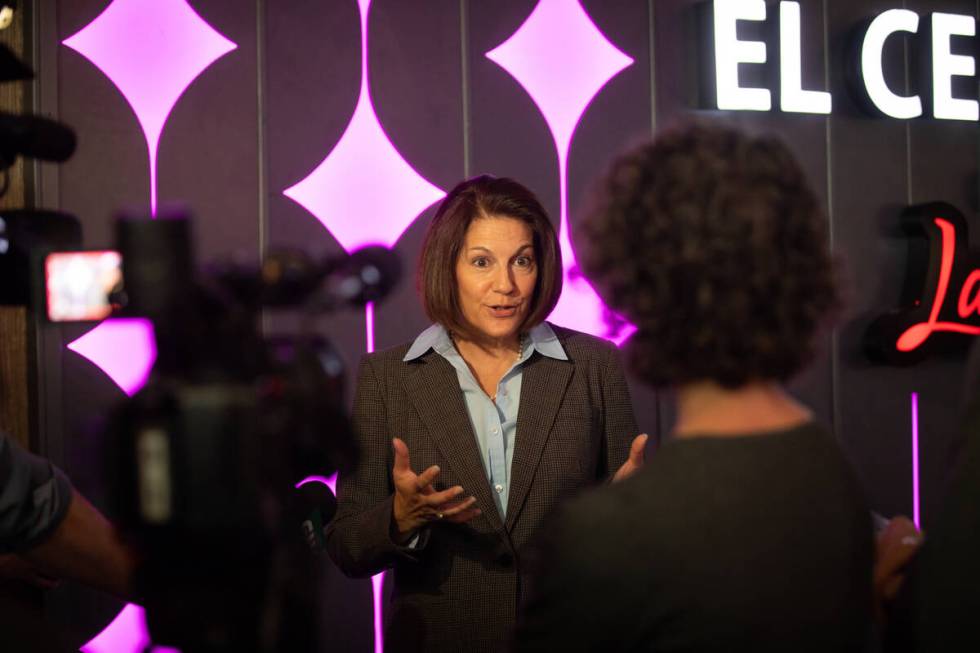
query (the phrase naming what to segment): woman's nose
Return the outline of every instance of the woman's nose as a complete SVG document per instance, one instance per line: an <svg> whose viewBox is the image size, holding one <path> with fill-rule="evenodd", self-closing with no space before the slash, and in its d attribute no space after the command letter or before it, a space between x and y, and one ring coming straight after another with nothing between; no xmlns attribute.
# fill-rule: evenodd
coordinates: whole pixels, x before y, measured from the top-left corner
<svg viewBox="0 0 980 653"><path fill-rule="evenodd" d="M493 290L501 294L511 294L516 287L511 270L507 267L503 268L495 274L494 279Z"/></svg>

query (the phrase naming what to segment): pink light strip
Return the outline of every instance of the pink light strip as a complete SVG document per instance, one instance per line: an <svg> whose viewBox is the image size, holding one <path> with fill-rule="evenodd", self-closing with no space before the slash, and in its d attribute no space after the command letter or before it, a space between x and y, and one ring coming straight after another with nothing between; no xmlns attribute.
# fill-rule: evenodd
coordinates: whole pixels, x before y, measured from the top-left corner
<svg viewBox="0 0 980 653"><path fill-rule="evenodd" d="M383 588L385 572L380 572L372 577L373 600L374 622L374 649L375 653L384 653L383 632L383 622L382 618L383 610Z"/></svg>
<svg viewBox="0 0 980 653"><path fill-rule="evenodd" d="M911 414L912 448L913 516L913 521L916 527L921 530L920 495L919 454L919 425L918 392L911 392Z"/></svg>
<svg viewBox="0 0 980 653"><path fill-rule="evenodd" d="M370 353L374 352L375 347L374 328L374 302L368 302L365 306L366 334L366 351Z"/></svg>

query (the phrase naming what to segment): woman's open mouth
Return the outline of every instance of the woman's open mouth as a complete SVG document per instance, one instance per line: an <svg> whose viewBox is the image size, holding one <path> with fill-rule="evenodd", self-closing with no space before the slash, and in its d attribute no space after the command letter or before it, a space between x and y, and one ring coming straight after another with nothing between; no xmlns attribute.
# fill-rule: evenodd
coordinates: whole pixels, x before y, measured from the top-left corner
<svg viewBox="0 0 980 653"><path fill-rule="evenodd" d="M493 317L502 318L512 317L516 314L519 305L491 305L486 308L488 308Z"/></svg>

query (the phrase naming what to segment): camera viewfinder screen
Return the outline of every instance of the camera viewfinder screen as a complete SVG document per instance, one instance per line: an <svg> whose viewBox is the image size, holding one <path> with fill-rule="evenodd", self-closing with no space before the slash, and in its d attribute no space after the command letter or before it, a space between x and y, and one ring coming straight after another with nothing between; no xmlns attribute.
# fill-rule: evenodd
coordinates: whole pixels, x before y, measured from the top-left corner
<svg viewBox="0 0 980 653"><path fill-rule="evenodd" d="M122 283L121 255L114 250L58 252L46 255L44 263L48 319L53 322L96 321L107 318L112 312L114 307L110 301L110 293Z"/></svg>

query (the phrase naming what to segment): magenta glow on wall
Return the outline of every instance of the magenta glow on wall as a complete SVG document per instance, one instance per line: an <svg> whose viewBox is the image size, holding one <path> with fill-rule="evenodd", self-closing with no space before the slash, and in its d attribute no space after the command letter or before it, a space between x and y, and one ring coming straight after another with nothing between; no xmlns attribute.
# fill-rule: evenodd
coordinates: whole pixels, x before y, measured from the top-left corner
<svg viewBox="0 0 980 653"><path fill-rule="evenodd" d="M485 55L510 74L526 91L539 109L552 135L558 156L560 189L560 243L563 260L563 294L549 319L553 322L621 343L634 331L634 327L605 307L601 300L579 270L572 244L568 215L568 153L576 127L593 99L610 80L634 61L610 43L596 26L577 0L540 0L528 18L510 38Z"/></svg>
<svg viewBox="0 0 980 653"><path fill-rule="evenodd" d="M145 620L145 611L139 606L129 603L106 628L97 636L80 649L81 653L139 653L145 651L150 642L148 631ZM152 648L152 653L180 653L178 649L156 646Z"/></svg>
<svg viewBox="0 0 980 653"><path fill-rule="evenodd" d="M160 138L172 109L193 81L215 61L238 46L207 25L185 0L114 0L105 10L83 29L63 41L64 45L84 56L114 84L133 110L147 144L149 168L149 206L154 216L157 208L157 155ZM156 354L155 348L149 346L153 338L146 321L124 323L110 318L68 346L99 367L128 395L133 395L143 385L151 370Z"/></svg>
<svg viewBox="0 0 980 653"><path fill-rule="evenodd" d="M133 110L147 144L149 176L149 204L152 215L157 213L157 153L161 136L171 111L190 84L216 60L238 46L210 27L184 0L113 0L101 14L76 34L64 40L63 44L88 59L113 83ZM95 364L127 394L132 395L146 382L156 357L155 339L151 322L141 319L108 319L67 346ZM142 609L129 604L106 629L82 649L86 653L140 652L149 641Z"/></svg>

